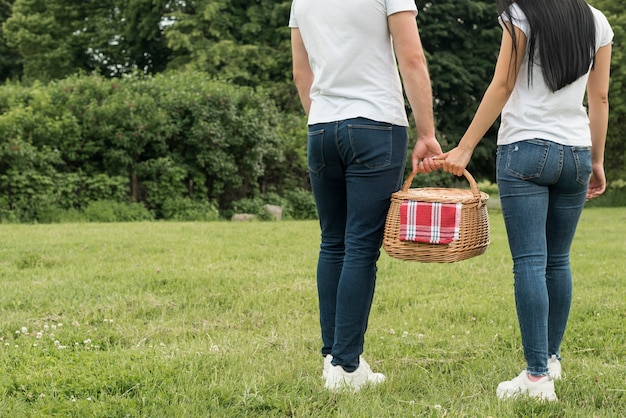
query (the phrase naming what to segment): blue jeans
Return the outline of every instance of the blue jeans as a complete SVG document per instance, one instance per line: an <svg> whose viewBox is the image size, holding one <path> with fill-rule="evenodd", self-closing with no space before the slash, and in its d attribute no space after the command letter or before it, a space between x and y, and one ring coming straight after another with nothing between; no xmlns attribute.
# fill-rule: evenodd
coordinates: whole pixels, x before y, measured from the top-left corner
<svg viewBox="0 0 626 418"><path fill-rule="evenodd" d="M333 354L333 365L340 365L349 373L358 367L374 293L378 260L383 237L385 220L390 204L390 195L401 187L407 154L408 136L407 128L360 118L335 122L310 125L308 132L308 160L309 172L321 227L321 242L317 270L317 280L323 355Z"/></svg>
<svg viewBox="0 0 626 418"><path fill-rule="evenodd" d="M560 359L560 347L568 319L572 297L572 276L570 266L570 249L585 201L591 170L590 148L564 146L547 140L531 139L497 147L497 179L505 224L513 263L515 301L528 373L539 376L548 374L547 359L554 354Z"/></svg>

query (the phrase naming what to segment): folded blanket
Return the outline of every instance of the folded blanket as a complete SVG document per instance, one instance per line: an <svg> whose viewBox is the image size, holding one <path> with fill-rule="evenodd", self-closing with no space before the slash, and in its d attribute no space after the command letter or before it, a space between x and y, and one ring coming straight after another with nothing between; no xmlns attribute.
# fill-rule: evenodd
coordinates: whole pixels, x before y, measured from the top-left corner
<svg viewBox="0 0 626 418"><path fill-rule="evenodd" d="M402 201L400 209L400 224L399 239L402 241L411 241L438 244L448 244L459 238L462 203L444 203L409 201Z"/></svg>

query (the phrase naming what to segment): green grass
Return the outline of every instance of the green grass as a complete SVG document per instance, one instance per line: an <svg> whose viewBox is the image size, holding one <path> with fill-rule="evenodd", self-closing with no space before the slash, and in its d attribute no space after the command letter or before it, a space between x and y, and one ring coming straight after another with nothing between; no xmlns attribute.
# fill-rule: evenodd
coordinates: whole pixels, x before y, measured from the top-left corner
<svg viewBox="0 0 626 418"><path fill-rule="evenodd" d="M400 261L381 255L377 290L363 353L374 369L387 374L386 384L354 394L332 394L323 390L316 289L314 275L319 237L316 221L259 222L0 225L0 417L336 417L517 417L617 417L626 415L625 262L626 211L622 208L586 208L572 252L575 286L572 312L563 347L565 380L557 382L558 403L544 404L529 400L502 402L495 398L495 385L518 374L524 365L514 305L511 263L500 212L491 212L492 244L483 256L453 264L424 264Z"/></svg>

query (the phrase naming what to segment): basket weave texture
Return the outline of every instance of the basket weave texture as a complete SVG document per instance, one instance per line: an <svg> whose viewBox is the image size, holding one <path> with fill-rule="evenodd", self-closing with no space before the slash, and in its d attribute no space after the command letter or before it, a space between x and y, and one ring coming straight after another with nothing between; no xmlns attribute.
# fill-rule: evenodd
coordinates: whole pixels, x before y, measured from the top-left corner
<svg viewBox="0 0 626 418"><path fill-rule="evenodd" d="M483 254L486 250L490 242L490 234L489 221L486 204L489 197L486 193L480 191L474 179L466 169L463 174L470 184L470 189L442 188L418 188L410 189L415 173L411 174L404 183L402 189L392 195L390 207L386 220L383 243L383 248L389 256L402 260L423 262L448 263L460 261ZM459 238L449 244L434 244L399 240L400 226L400 205L407 200L425 202L456 203L462 203Z"/></svg>

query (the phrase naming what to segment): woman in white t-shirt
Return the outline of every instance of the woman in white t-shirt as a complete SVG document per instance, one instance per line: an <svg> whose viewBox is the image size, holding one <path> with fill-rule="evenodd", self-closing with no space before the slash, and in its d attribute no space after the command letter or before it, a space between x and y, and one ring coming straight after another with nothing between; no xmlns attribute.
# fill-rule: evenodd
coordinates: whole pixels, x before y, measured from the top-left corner
<svg viewBox="0 0 626 418"><path fill-rule="evenodd" d="M504 32L494 76L469 127L456 148L442 155L445 170L460 176L470 160L474 147L501 113L501 124L498 134L497 167L496 175L513 264L516 307L527 367L514 379L500 383L496 391L499 398L529 396L551 401L557 400L553 382L561 376L561 344L568 319L572 296L572 277L570 267L570 248L585 201L604 193L606 183L603 164L608 118L608 99L612 30L605 16L582 0L497 0L497 4ZM587 90L588 112L582 104Z"/></svg>
<svg viewBox="0 0 626 418"><path fill-rule="evenodd" d="M413 111L418 137L412 155L413 170L430 171L437 167L428 159L441 154L441 148L435 137L430 79L416 21L417 9L414 0L293 0L290 19L294 80L304 109L308 117L308 168L320 222L321 242L317 270L317 277L325 387L333 391L344 389L358 391L363 385L382 383L384 375L373 372L361 356L376 280L376 265L380 252L386 215L389 208L391 194L400 188L407 156L408 138L408 123L403 92L403 87Z"/></svg>

